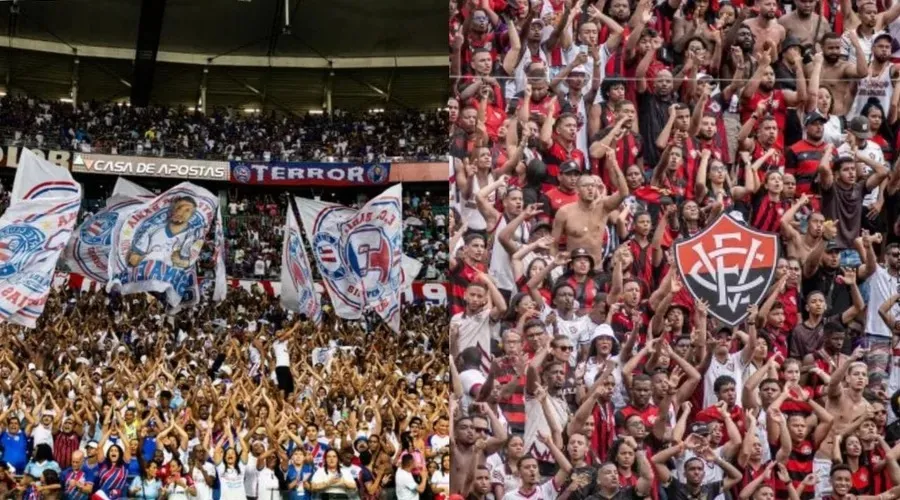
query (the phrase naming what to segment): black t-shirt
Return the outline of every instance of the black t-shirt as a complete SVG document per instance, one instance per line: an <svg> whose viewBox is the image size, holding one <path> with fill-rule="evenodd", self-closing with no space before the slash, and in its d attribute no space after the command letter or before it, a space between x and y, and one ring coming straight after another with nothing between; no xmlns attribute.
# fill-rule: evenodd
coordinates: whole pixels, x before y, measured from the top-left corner
<svg viewBox="0 0 900 500"><path fill-rule="evenodd" d="M671 95L664 100L650 91L638 93L637 102L640 135L643 141L642 145L645 165L648 170L654 168L661 157L661 153L656 147L655 142L664 129L668 119L669 107L673 102Z"/></svg>
<svg viewBox="0 0 900 500"><path fill-rule="evenodd" d="M836 278L841 274L839 268L831 269L821 265L813 276L804 280L802 284L802 290L806 296L813 291L818 291L824 294L826 302L826 309L825 316L842 313L852 306L852 300L849 287L844 284L837 283ZM800 308L804 317L807 317L804 306ZM802 303L805 304L805 296Z"/></svg>
<svg viewBox="0 0 900 500"><path fill-rule="evenodd" d="M690 493L686 484L676 480L672 479L669 484L665 488L668 500L713 500L722 493L722 481L717 481L701 486L699 494L695 495Z"/></svg>
<svg viewBox="0 0 900 500"><path fill-rule="evenodd" d="M607 497L597 490L585 500L628 500L645 498L637 493L633 487L626 487L624 488L620 488L612 497Z"/></svg>
<svg viewBox="0 0 900 500"><path fill-rule="evenodd" d="M827 219L838 220L836 242L843 248L850 249L854 248L853 240L860 235L863 212L863 197L870 191L866 185L866 179L859 180L853 186L843 187L836 178L829 189L820 188L822 195L822 211Z"/></svg>
<svg viewBox="0 0 900 500"><path fill-rule="evenodd" d="M591 466L573 468L570 477L576 475L588 475L589 481L587 485L574 491L569 497L570 500L584 500L591 497L593 495L598 495L595 491L598 471L597 467ZM564 485L564 489L568 487L571 481L568 479Z"/></svg>

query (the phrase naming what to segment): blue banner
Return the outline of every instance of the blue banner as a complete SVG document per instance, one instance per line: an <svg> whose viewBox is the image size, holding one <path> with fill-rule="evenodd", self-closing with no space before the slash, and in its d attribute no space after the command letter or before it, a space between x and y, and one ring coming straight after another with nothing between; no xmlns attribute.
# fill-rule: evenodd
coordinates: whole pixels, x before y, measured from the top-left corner
<svg viewBox="0 0 900 500"><path fill-rule="evenodd" d="M289 186L351 186L378 185L387 183L390 176L390 163L373 163L369 164L347 163L307 163L285 162L231 162L231 181L236 183L258 185Z"/></svg>

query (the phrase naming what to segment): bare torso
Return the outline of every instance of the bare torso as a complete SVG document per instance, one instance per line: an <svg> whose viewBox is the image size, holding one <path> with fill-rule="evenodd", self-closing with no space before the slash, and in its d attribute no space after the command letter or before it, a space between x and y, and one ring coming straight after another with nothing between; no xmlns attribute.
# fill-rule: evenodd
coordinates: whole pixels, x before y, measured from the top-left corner
<svg viewBox="0 0 900 500"><path fill-rule="evenodd" d="M779 47L785 37L785 28L776 21L769 23L765 23L759 18L754 18L745 21L744 24L748 26L755 36L755 41L754 52L758 54L762 52L764 43L769 42Z"/></svg>
<svg viewBox="0 0 900 500"><path fill-rule="evenodd" d="M848 80L845 76L848 70L847 66L853 64L846 61L840 61L833 65L823 64L821 72L821 86L828 88L833 97L833 101L831 114L840 116L845 114L849 111L854 99L854 84L856 80Z"/></svg>
<svg viewBox="0 0 900 500"><path fill-rule="evenodd" d="M799 39L801 44L806 45L811 45L819 40L823 34L827 31L828 22L823 19L821 23L819 21L819 15L813 13L809 17L804 19L796 11L785 15L780 18L779 22L785 29L786 36L792 35ZM816 37L816 32L817 26L819 33Z"/></svg>
<svg viewBox="0 0 900 500"><path fill-rule="evenodd" d="M578 248L586 248L594 258L595 263L599 265L603 257L604 241L609 213L599 207L592 209L586 209L578 203L573 203L562 208L558 214L562 214L564 218L563 233L567 242L566 246L569 251Z"/></svg>
<svg viewBox="0 0 900 500"><path fill-rule="evenodd" d="M841 396L836 399L832 398L828 398L826 402L826 409L835 419L831 430L826 438L821 444L816 454L816 458L830 459L834 448L833 441L835 435L842 435L858 415L864 414L872 406L860 395L853 395L850 389L844 388Z"/></svg>

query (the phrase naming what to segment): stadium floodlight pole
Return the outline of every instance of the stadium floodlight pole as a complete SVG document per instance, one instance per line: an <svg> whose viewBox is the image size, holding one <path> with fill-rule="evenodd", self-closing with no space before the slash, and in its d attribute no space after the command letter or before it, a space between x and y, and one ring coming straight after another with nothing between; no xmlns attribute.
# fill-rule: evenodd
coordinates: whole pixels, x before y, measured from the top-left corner
<svg viewBox="0 0 900 500"><path fill-rule="evenodd" d="M73 69L70 93L70 98L72 99L72 103L73 109L77 109L78 103L78 94L79 72L80 61L77 55L77 48L76 50L76 55L73 62Z"/></svg>

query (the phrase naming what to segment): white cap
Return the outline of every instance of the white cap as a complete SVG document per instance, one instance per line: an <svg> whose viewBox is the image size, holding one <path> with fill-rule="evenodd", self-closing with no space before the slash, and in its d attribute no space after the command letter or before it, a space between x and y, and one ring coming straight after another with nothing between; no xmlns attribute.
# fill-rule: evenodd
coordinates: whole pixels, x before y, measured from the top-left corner
<svg viewBox="0 0 900 500"><path fill-rule="evenodd" d="M590 342L592 343L595 339L605 337L610 338L613 342L614 346L618 344L618 340L615 334L610 325L605 323L596 327L591 337Z"/></svg>

